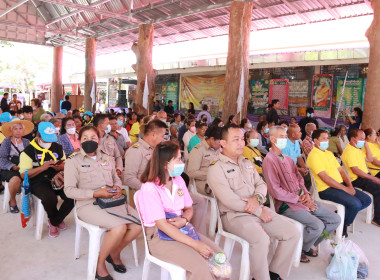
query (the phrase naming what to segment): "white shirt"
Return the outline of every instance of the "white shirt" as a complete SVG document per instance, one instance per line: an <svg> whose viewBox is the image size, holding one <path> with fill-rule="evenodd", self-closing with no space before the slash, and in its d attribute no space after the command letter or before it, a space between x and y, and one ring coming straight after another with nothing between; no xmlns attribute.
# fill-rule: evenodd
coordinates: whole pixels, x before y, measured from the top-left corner
<svg viewBox="0 0 380 280"><path fill-rule="evenodd" d="M132 142L129 136L128 137L128 133L127 130L123 127L119 130L117 130L117 133L121 134L125 139L126 142Z"/></svg>

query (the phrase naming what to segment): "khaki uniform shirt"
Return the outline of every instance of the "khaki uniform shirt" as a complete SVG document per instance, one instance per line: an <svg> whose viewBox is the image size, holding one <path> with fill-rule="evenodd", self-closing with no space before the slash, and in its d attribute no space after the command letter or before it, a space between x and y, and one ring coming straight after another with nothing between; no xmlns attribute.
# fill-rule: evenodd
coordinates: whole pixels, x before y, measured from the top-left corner
<svg viewBox="0 0 380 280"><path fill-rule="evenodd" d="M222 154L220 154L217 161L211 163L207 176L207 181L215 196L217 198L219 209L222 215L227 214L227 218L231 218L244 215L252 215L243 211L247 203L240 199L242 198L247 198L258 195L262 201L265 201L267 190L267 186L258 173L252 162L242 156L239 157L238 164L228 157ZM261 215L262 207L260 207L254 214L259 217Z"/></svg>
<svg viewBox="0 0 380 280"><path fill-rule="evenodd" d="M189 154L189 158L187 164L187 174L191 179L195 179L196 186L199 193L207 195L211 195L211 190L206 186L208 169L211 162L215 161L218 157L220 150L215 150L209 146L205 139L202 142L195 146Z"/></svg>
<svg viewBox="0 0 380 280"><path fill-rule="evenodd" d="M84 205L92 204L95 199L93 196L93 192L104 186L117 186L121 187L122 183L116 172L114 164L110 156L102 152L98 148L96 156L96 160L88 156L81 148L80 152L74 154L65 162L64 191L67 197L71 198L76 200L76 205L77 209Z"/></svg>
<svg viewBox="0 0 380 280"><path fill-rule="evenodd" d="M102 152L110 156L116 167L116 169L118 169L123 172L123 166L122 155L121 155L117 145L114 138L110 135L106 134L100 140L99 147Z"/></svg>
<svg viewBox="0 0 380 280"><path fill-rule="evenodd" d="M125 158L124 183L126 185L131 188L136 190L140 189L141 185L140 178L148 163L148 162L152 155L153 149L149 144L142 139L139 139L139 141L133 145L126 151Z"/></svg>

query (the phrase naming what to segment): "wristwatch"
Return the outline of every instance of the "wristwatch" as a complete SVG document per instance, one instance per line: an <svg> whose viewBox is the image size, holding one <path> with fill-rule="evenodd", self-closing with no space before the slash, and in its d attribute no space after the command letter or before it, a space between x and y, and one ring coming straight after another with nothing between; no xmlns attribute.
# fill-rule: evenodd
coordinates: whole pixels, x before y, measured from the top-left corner
<svg viewBox="0 0 380 280"><path fill-rule="evenodd" d="M183 217L186 221L185 225L183 226L187 226L189 223L188 219L186 217L182 216L182 219Z"/></svg>
<svg viewBox="0 0 380 280"><path fill-rule="evenodd" d="M257 194L255 194L254 197L256 197L260 205L263 205L265 203L266 199L266 198L261 195Z"/></svg>

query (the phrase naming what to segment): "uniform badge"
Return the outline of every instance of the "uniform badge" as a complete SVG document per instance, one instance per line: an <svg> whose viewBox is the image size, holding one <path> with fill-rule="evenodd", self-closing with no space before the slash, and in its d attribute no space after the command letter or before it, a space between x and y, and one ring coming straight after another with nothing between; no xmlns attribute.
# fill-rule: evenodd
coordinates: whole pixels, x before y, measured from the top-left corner
<svg viewBox="0 0 380 280"><path fill-rule="evenodd" d="M177 190L177 194L179 197L183 196L183 189L181 188Z"/></svg>
<svg viewBox="0 0 380 280"><path fill-rule="evenodd" d="M138 148L139 147L139 143L138 145L137 143L133 145L132 148Z"/></svg>
<svg viewBox="0 0 380 280"><path fill-rule="evenodd" d="M247 165L246 168L247 169L253 169L255 167L251 165Z"/></svg>
<svg viewBox="0 0 380 280"><path fill-rule="evenodd" d="M231 170L227 170L227 173L230 173L236 171L233 169L229 169Z"/></svg>
<svg viewBox="0 0 380 280"><path fill-rule="evenodd" d="M215 164L217 160L215 160L211 162L210 165L214 165Z"/></svg>
<svg viewBox="0 0 380 280"><path fill-rule="evenodd" d="M203 157L209 157L211 155L209 154L208 154Z"/></svg>

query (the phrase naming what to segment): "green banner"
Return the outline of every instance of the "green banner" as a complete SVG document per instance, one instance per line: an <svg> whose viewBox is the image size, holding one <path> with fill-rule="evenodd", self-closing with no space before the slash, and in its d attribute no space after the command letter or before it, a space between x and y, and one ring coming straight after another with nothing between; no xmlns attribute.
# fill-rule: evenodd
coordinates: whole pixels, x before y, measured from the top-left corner
<svg viewBox="0 0 380 280"><path fill-rule="evenodd" d="M168 105L168 101L170 100L173 101L173 106L176 111L178 107L178 82L171 82L166 84L166 105Z"/></svg>
<svg viewBox="0 0 380 280"><path fill-rule="evenodd" d="M363 100L363 87L364 83L363 78L348 78L346 82L345 88L343 96L339 114L339 118L342 118L342 114L343 110L348 110L352 113L353 109L356 107L362 108ZM338 109L342 89L344 82L344 78L339 78L337 84L337 103L336 105Z"/></svg>
<svg viewBox="0 0 380 280"><path fill-rule="evenodd" d="M266 110L268 105L269 95L269 80L267 79L253 79L255 80L251 80L251 98L250 102L253 109L253 113L256 114L266 114Z"/></svg>

